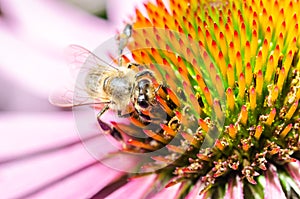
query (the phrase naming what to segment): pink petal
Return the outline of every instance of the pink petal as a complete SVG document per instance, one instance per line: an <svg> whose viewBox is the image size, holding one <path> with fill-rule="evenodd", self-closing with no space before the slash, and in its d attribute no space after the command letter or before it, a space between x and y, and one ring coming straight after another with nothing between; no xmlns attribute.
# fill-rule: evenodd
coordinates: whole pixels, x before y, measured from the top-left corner
<svg viewBox="0 0 300 199"><path fill-rule="evenodd" d="M163 188L162 190L152 197L152 199L156 199L169 198L175 198L175 196L176 196L179 189L180 189L181 183L179 183L177 184L167 188Z"/></svg>
<svg viewBox="0 0 300 199"><path fill-rule="evenodd" d="M55 51L57 47L64 47L71 43L75 43L83 45L87 47L94 48L106 38L113 36L116 27L113 27L110 23L83 11L76 7L60 1L53 1L49 0L43 1L38 1L30 0L25 2L21 2L17 0L11 0L1 4L4 10L6 10L11 18L11 25L15 31L16 36L25 41L28 41L28 43L43 47L48 45L49 51L53 46Z"/></svg>
<svg viewBox="0 0 300 199"><path fill-rule="evenodd" d="M5 10L10 19L8 22L4 23L3 19L0 19L0 50L2 54L0 62L1 70L2 75L18 83L23 87L47 99L50 91L66 79L69 72L67 64L64 60L64 49L71 44L78 44L83 46L90 50L94 49L105 41L114 37L117 28L108 22L88 14L74 7L59 1L38 1L30 0L25 2L14 0L10 1L5 1L1 3L1 8Z"/></svg>
<svg viewBox="0 0 300 199"><path fill-rule="evenodd" d="M43 52L40 48L36 48L32 47L27 43L18 39L9 31L2 29L2 32L0 29L0 43L2 43L0 49L2 53L2 57L0 61L1 71L1 75L5 77L9 80L16 83L19 86L35 94L40 97L47 99L50 91L55 87L62 83L69 73L67 64L63 58L62 49L57 49L55 56L48 53ZM59 53L62 55L59 58Z"/></svg>
<svg viewBox="0 0 300 199"><path fill-rule="evenodd" d="M0 178L1 187L7 187L4 189L0 189L0 195L4 198L12 198L26 196L41 198L88 198L122 175L123 173L100 164L86 149L81 143L75 128L74 121L71 113L67 113L21 114L0 114L1 121L0 125L1 133ZM54 150L39 154L28 156L26 154L34 152L38 152L49 147L61 147ZM101 144L101 139L98 139L98 149L102 151L107 151L105 145ZM131 168L136 163L123 161L124 167ZM64 147L64 143L76 143ZM16 160L12 157L18 157Z"/></svg>
<svg viewBox="0 0 300 199"><path fill-rule="evenodd" d="M115 0L111 0L106 3L108 3L107 7L108 17L115 25L116 27L120 27L124 26L124 22L129 23L134 19L135 9L137 7L142 10L144 10L143 7L143 3L147 1L143 0L144 1L139 0L133 0L121 1ZM145 13L146 15L146 12L142 12Z"/></svg>
<svg viewBox="0 0 300 199"><path fill-rule="evenodd" d="M1 141L0 158L3 159L8 155L10 157L39 150L40 149L47 148L59 144L63 144L70 141L79 141L73 116L71 112L64 112L60 113L11 113L1 114L0 117Z"/></svg>
<svg viewBox="0 0 300 199"><path fill-rule="evenodd" d="M238 199L242 199L244 198L243 189L243 183L238 175L234 178L230 178L229 182L228 183L228 188L226 192L225 190L225 194L224 198L227 199L235 198Z"/></svg>
<svg viewBox="0 0 300 199"><path fill-rule="evenodd" d="M194 184L194 186L188 195L187 195L185 199L204 199L209 197L206 195L208 195L207 192L203 194L200 195L200 191L202 190L203 186L201 181L199 180L195 186Z"/></svg>
<svg viewBox="0 0 300 199"><path fill-rule="evenodd" d="M122 1L114 0L110 0L107 7L109 19L114 23L116 27L122 27L124 23L124 22L129 23L135 20L135 11L136 7L144 16L148 16L146 10L144 6L144 3L149 2L153 2L156 6L156 0L132 0ZM169 1L167 0L163 0L163 1L167 8L168 10Z"/></svg>
<svg viewBox="0 0 300 199"><path fill-rule="evenodd" d="M266 199L281 198L283 199L286 198L286 197L282 189L278 176L276 167L274 165L270 164L270 165L266 172L265 171L266 183L265 190L265 194L264 198Z"/></svg>
<svg viewBox="0 0 300 199"><path fill-rule="evenodd" d="M294 162L288 163L286 167L289 173L293 179L297 184L300 189L300 161L296 160L296 162Z"/></svg>
<svg viewBox="0 0 300 199"><path fill-rule="evenodd" d="M108 196L107 199L112 199L127 198L136 199L143 198L143 197L147 192L154 182L156 175L154 174L148 176L136 178L131 179L128 183L117 190Z"/></svg>

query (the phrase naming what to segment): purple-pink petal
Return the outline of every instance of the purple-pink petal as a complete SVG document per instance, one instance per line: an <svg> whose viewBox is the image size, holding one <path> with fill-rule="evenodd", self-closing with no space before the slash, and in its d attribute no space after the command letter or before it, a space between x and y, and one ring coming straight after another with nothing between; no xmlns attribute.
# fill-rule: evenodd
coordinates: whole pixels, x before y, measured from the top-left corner
<svg viewBox="0 0 300 199"><path fill-rule="evenodd" d="M230 178L228 183L228 187L225 193L224 199L230 199L234 198L238 199L242 199L244 198L243 189L243 182L242 182L240 177L238 176L234 177L236 178Z"/></svg>
<svg viewBox="0 0 300 199"><path fill-rule="evenodd" d="M117 190L113 192L113 193L106 197L108 199L130 198L135 199L143 198L143 197L152 187L156 178L156 174L152 174L147 176L136 178L131 179L128 183Z"/></svg>
<svg viewBox="0 0 300 199"><path fill-rule="evenodd" d="M176 197L178 191L179 191L181 184L182 183L179 183L177 184L167 188L163 188L162 190L152 197L152 199L156 199L169 198L175 198L175 195Z"/></svg>
<svg viewBox="0 0 300 199"><path fill-rule="evenodd" d="M300 161L298 160L295 161L297 162L291 162L286 165L287 170L293 179L297 184L300 189Z"/></svg>
<svg viewBox="0 0 300 199"><path fill-rule="evenodd" d="M8 17L0 17L0 44L1 58L0 62L1 76L5 76L12 80L31 92L47 99L50 91L60 82L66 78L69 72L67 63L64 60L63 53L65 48L71 44L77 44L92 50L108 39L113 38L116 32L117 27L109 22L86 13L78 8L69 5L60 1L28 1L24 2L15 0L10 1L1 1L1 8Z"/></svg>
<svg viewBox="0 0 300 199"><path fill-rule="evenodd" d="M286 197L282 189L279 178L278 176L276 167L274 165L270 164L269 167L265 173L266 184L265 187L264 198L267 199L279 198L282 199L286 198Z"/></svg>
<svg viewBox="0 0 300 199"><path fill-rule="evenodd" d="M200 179L194 186L187 196L186 197L185 199L206 199L207 197L207 192L204 193L200 195L200 192L203 187L203 184Z"/></svg>
<svg viewBox="0 0 300 199"><path fill-rule="evenodd" d="M1 115L1 124L0 122L1 134L0 169L0 177L1 187L5 187L5 189L0 189L0 195L4 198L27 197L34 198L87 198L93 195L120 176L123 173L103 165L90 154L82 144L77 134L71 113L38 113L24 114L8 113ZM99 143L99 149L106 148ZM128 167L135 166L128 164Z"/></svg>

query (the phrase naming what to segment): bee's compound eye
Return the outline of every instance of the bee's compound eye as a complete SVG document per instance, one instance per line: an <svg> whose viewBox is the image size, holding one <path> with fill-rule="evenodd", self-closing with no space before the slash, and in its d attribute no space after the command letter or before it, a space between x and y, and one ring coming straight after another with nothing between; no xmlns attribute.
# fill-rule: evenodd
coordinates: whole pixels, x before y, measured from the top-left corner
<svg viewBox="0 0 300 199"><path fill-rule="evenodd" d="M138 99L137 104L138 102L138 104L141 108L145 109L149 107L149 103L144 99Z"/></svg>

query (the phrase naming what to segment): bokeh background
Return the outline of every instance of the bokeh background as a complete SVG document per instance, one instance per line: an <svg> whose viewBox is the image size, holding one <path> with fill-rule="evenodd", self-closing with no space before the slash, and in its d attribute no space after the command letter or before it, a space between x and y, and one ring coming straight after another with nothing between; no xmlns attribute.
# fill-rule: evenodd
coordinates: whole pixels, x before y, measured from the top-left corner
<svg viewBox="0 0 300 199"><path fill-rule="evenodd" d="M69 44L77 44L91 50L95 49L104 41L113 37L118 31L122 29L125 23L131 21L135 6L141 6L142 1L136 0L39 0L0 0L0 137L0 198L87 198L95 194L108 183L112 181L120 174L116 171L111 170L98 163L85 149L80 142L72 112L52 106L48 101L49 94L63 84L70 71L63 52Z"/></svg>

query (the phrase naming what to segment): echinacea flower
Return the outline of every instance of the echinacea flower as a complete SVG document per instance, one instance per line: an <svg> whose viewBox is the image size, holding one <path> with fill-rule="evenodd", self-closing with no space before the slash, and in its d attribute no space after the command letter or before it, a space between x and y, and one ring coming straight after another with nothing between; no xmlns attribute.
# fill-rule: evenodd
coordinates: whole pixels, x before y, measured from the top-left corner
<svg viewBox="0 0 300 199"><path fill-rule="evenodd" d="M17 133L11 134L14 146L7 144L8 154L16 153L18 158L2 156L2 167L0 173L0 182L7 190L0 189L8 197L86 198L90 197L101 198L243 198L298 198L300 194L299 151L299 98L298 25L299 1L246 1L242 2L224 1L173 1L165 3L160 1L145 4L146 13L136 10L132 40L127 44L134 62L143 65L153 71L157 80L154 85L164 84L156 93L157 104L152 108L158 112L144 112L144 117L157 120L149 120L147 124L138 120L139 114L132 115L129 123L121 123L119 119L111 123L116 143L120 143L120 155L134 154L155 160L140 166L141 162L129 161L128 167L132 168L136 166L139 174L127 174L106 167L85 153L73 128L72 117L67 113L50 116L43 119L39 116L6 117L1 129ZM22 144L39 147L45 145L45 149L36 153L20 153ZM81 140L85 143L89 141L102 152L107 150L107 146L91 136ZM103 129L112 133L110 124L99 121ZM86 130L98 135L99 127ZM160 149L164 150L155 157L150 154ZM31 136L36 137L30 142L23 142ZM47 148L50 142L56 143L53 147ZM113 162L102 162L108 165L115 166ZM30 175L19 175L29 170ZM13 123L20 128L11 128ZM31 39L23 37L26 43ZM40 46L39 41L32 46ZM57 145L57 139L61 141L61 145ZM120 159L122 164L127 159ZM26 58L21 65L25 65Z"/></svg>
<svg viewBox="0 0 300 199"><path fill-rule="evenodd" d="M299 30L298 26L300 1L287 1L267 0L223 1L171 0L167 2L158 0L154 3L147 2L143 13L136 8L132 37L127 46L131 54L122 56L125 62L134 62L149 69L154 73L153 84L155 88L156 102L148 111L133 110L129 123L111 122L112 127L100 120L101 127L112 134L121 144L120 153L133 153L142 154L152 160L141 164L136 174L132 174L131 179L155 178L143 194L135 197L146 198L155 197L186 198L300 198L299 130L300 66L298 51L299 45ZM117 191L112 193L112 197L122 195ZM136 185L134 179L126 185Z"/></svg>

